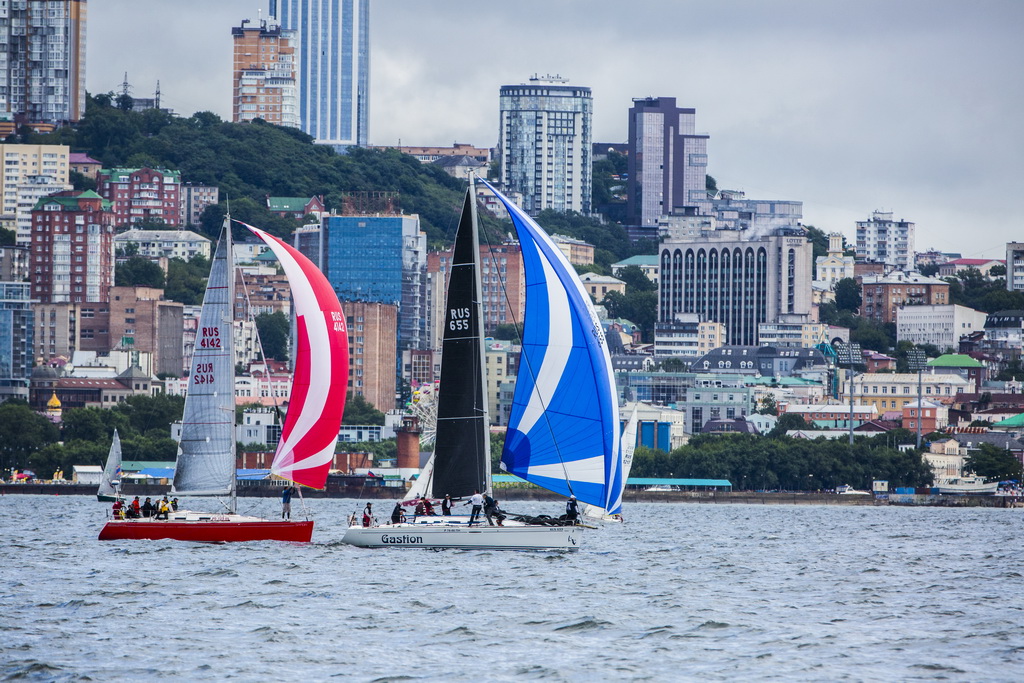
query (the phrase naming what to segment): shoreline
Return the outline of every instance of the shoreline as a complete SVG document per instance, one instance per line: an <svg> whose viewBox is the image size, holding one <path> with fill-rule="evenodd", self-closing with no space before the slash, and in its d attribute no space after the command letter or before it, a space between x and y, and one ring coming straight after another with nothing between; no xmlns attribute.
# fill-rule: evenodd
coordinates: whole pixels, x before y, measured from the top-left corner
<svg viewBox="0 0 1024 683"><path fill-rule="evenodd" d="M784 505L877 506L970 507L1011 508L1024 507L1024 496L937 494L882 494L878 496L837 494L817 492L691 491L625 491L622 503L670 503ZM63 495L96 497L96 485L67 484L19 483L15 484L0 484L0 496L21 494L58 496ZM303 497L312 499L329 498L348 498L378 500L397 500L403 492L391 487L366 487L340 486L321 491L315 490L303 490ZM495 499L511 501L562 501L563 497L542 489L502 488L494 490ZM160 497L170 494L170 485L128 485L123 492L124 497ZM276 486L241 486L238 491L239 498L275 498L280 496L281 488Z"/></svg>

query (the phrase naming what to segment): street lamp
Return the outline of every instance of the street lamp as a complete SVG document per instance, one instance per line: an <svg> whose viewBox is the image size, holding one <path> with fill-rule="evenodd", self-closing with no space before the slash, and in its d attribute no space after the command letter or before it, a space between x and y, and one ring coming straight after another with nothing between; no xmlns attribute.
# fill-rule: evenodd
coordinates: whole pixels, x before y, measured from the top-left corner
<svg viewBox="0 0 1024 683"><path fill-rule="evenodd" d="M908 366L911 371L916 371L918 375L918 384L916 446L917 450L921 448L923 407L922 402L922 372L928 363L924 351L918 348L914 348L907 351L907 360Z"/></svg>
<svg viewBox="0 0 1024 683"><path fill-rule="evenodd" d="M859 343L850 343L836 342L837 361L840 366L846 366L849 370L850 392L849 437L849 443L852 447L854 436L853 432L854 426L854 387L855 373L854 366L862 363L863 359L861 347Z"/></svg>

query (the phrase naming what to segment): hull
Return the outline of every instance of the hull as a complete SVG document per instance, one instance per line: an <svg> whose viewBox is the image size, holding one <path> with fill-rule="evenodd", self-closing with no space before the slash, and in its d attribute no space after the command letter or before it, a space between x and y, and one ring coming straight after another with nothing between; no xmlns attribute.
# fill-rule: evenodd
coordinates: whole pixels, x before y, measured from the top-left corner
<svg viewBox="0 0 1024 683"><path fill-rule="evenodd" d="M97 494L97 500L100 502L113 502L118 498L113 495Z"/></svg>
<svg viewBox="0 0 1024 683"><path fill-rule="evenodd" d="M258 518L224 514L174 513L169 520L158 520L154 518L145 518L108 521L100 532L99 540L172 540L215 543L261 541L311 542L314 521L267 520Z"/></svg>
<svg viewBox="0 0 1024 683"><path fill-rule="evenodd" d="M583 527L553 527L526 525L510 525L495 527L440 522L430 523L391 524L374 527L351 527L346 530L342 542L364 548L423 548L446 549L539 550L575 551L579 549Z"/></svg>
<svg viewBox="0 0 1024 683"><path fill-rule="evenodd" d="M940 485L938 488L941 494L967 494L980 495L995 494L998 488L998 482L985 483L955 484Z"/></svg>

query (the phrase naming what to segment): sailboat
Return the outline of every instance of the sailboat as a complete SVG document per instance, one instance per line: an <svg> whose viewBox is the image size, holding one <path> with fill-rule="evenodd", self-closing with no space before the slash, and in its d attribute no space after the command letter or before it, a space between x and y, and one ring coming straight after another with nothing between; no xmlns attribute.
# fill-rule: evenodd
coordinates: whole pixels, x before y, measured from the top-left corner
<svg viewBox="0 0 1024 683"><path fill-rule="evenodd" d="M620 447L622 455L622 466L621 489L620 494L616 498L618 505L611 511L586 503L581 506L581 513L590 520L609 522L623 522L621 510L622 497L629 475L636 446L638 423L637 409L640 403L635 403L630 416L622 433L620 441Z"/></svg>
<svg viewBox="0 0 1024 683"><path fill-rule="evenodd" d="M165 519L147 518L108 521L102 530L99 540L160 539L212 542L271 540L310 542L314 524L312 520L270 520L237 514L233 323L234 283L229 217L225 222L212 265L202 307L182 421L182 433L171 492L180 495L227 497L228 509L220 514L176 510ZM267 243L285 270L293 294L298 342L290 401L280 442L270 472L295 483L316 488L324 488L343 414L348 378L348 345L346 321L339 301L323 274L301 253L280 240L249 225L245 227Z"/></svg>
<svg viewBox="0 0 1024 683"><path fill-rule="evenodd" d="M121 445L118 433L115 429L105 465L97 492L97 500L101 502L112 502L119 498L122 473L121 465L122 457Z"/></svg>
<svg viewBox="0 0 1024 683"><path fill-rule="evenodd" d="M621 469L617 397L604 333L588 296L566 257L535 222L487 182L481 180L507 208L519 239L524 261L526 296L523 343L513 404L501 461L502 469L551 491L612 511L621 505ZM455 242L447 294L433 461L417 482L417 489L429 498L465 499L476 492L491 493L491 471L483 339L480 254L473 183L466 197ZM365 527L354 524L344 532L343 542L363 547L403 547L578 550L583 527L569 523L557 527L507 521L503 526L469 525L467 516L416 516L401 522Z"/></svg>

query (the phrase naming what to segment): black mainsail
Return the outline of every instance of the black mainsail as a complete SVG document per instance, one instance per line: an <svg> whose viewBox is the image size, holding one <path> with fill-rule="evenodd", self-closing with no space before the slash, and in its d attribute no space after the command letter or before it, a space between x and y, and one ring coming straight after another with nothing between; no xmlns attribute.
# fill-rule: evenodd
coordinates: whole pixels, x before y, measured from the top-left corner
<svg viewBox="0 0 1024 683"><path fill-rule="evenodd" d="M440 384L438 402L433 474L430 489L435 498L449 494L454 498L468 497L476 490L483 492L490 489L490 463L487 401L483 362L482 305L480 294L479 243L476 227L475 194L471 183L465 202L456 237L447 290L445 327L443 336Z"/></svg>

